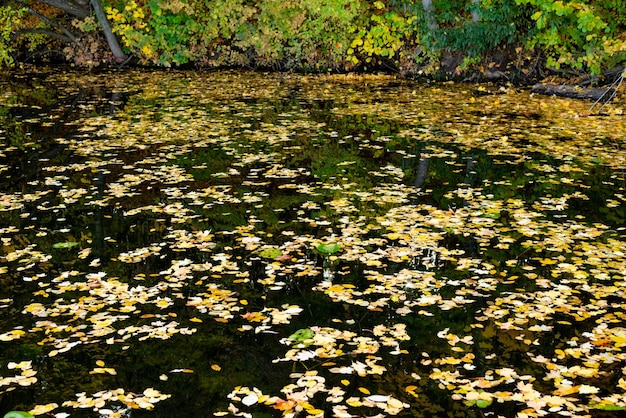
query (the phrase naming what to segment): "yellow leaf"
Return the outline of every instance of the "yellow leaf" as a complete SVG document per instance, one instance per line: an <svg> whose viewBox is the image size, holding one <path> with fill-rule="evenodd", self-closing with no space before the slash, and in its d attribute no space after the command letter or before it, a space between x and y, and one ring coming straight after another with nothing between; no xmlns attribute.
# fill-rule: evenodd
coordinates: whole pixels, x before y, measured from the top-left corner
<svg viewBox="0 0 626 418"><path fill-rule="evenodd" d="M610 339L615 343L617 347L621 347L625 345L626 345L626 333L618 333L620 334L615 334L610 336Z"/></svg>
<svg viewBox="0 0 626 418"><path fill-rule="evenodd" d="M11 361L7 364L7 368L10 369L16 369L27 370L32 368L32 361L21 361L20 363L16 363Z"/></svg>
<svg viewBox="0 0 626 418"><path fill-rule="evenodd" d="M82 250L78 253L78 258L80 259L84 259L89 256L89 255L91 252L91 248L86 248Z"/></svg>
<svg viewBox="0 0 626 418"><path fill-rule="evenodd" d="M563 396L568 395L579 392L580 385L571 387L568 386L562 387L555 391L554 394L556 395Z"/></svg>
<svg viewBox="0 0 626 418"><path fill-rule="evenodd" d="M58 407L58 404L54 403L48 403L50 404L43 405L39 405L35 406L32 410L29 411L30 414L35 415L41 415L46 414L51 411Z"/></svg>
<svg viewBox="0 0 626 418"><path fill-rule="evenodd" d="M347 400L346 399L346 404L353 407L358 407L362 406L362 403L359 398L352 397Z"/></svg>
<svg viewBox="0 0 626 418"><path fill-rule="evenodd" d="M370 395L371 392L366 388L362 387L359 387L358 390L363 393L367 395Z"/></svg>
<svg viewBox="0 0 626 418"><path fill-rule="evenodd" d="M111 375L116 375L117 373L115 369L111 368L103 368L97 367L90 371L89 374L103 374L107 373Z"/></svg>
<svg viewBox="0 0 626 418"><path fill-rule="evenodd" d="M580 394L594 394L599 392L599 388L590 385L582 384L579 389L578 392Z"/></svg>
<svg viewBox="0 0 626 418"><path fill-rule="evenodd" d="M169 372L173 373L194 373L194 371L190 369L174 369Z"/></svg>
<svg viewBox="0 0 626 418"><path fill-rule="evenodd" d="M0 341L11 341L17 339L26 334L25 331L19 330L12 330L3 334L0 334Z"/></svg>

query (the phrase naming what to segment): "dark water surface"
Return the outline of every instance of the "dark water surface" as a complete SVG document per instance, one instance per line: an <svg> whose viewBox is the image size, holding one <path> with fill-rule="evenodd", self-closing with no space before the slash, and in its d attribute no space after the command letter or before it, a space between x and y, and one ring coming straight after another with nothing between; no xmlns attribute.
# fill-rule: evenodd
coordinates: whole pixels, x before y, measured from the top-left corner
<svg viewBox="0 0 626 418"><path fill-rule="evenodd" d="M305 76L242 72L87 72L49 68L0 81L0 411L31 410L56 416L283 416L517 416L620 416L626 404L626 336L625 153L623 107L617 102L598 115L588 112L589 103L533 95L511 86L418 83L387 76Z"/></svg>

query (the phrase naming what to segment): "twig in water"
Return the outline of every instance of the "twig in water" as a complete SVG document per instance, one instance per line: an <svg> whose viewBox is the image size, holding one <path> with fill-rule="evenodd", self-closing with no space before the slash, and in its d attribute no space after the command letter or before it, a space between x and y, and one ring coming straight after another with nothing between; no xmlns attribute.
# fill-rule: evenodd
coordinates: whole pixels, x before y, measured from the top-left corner
<svg viewBox="0 0 626 418"><path fill-rule="evenodd" d="M602 104L598 109L599 113L605 105L609 102L614 99L621 85L624 80L624 78L626 71L623 71L616 79L612 84L594 103L588 111L592 112L596 105L602 101L604 102ZM610 91L612 92L609 98L603 101L603 97ZM614 85L616 87L613 89Z"/></svg>

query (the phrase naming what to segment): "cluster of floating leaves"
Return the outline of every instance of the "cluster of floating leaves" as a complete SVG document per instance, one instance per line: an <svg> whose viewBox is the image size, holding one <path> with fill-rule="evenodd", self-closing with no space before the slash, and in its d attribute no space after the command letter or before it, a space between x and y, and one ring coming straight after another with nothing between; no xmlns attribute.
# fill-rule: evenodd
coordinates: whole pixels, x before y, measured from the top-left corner
<svg viewBox="0 0 626 418"><path fill-rule="evenodd" d="M626 163L621 136L625 128L619 106L602 116L588 114L583 104L561 99L533 97L512 87L466 90L457 86L426 87L385 77L262 77L252 74L130 73L127 81L130 101L113 115L81 117L76 134L54 139L71 158L58 163L41 158L41 175L28 180L27 186L0 194L3 228L0 273L13 288L29 289L28 302L18 305L11 294L2 294L0 311L19 310L26 325L2 324L0 345L34 340L50 359L89 344L130 345L197 334L199 324L210 319L245 334L268 334L288 348L274 360L301 368L287 376L280 394L240 385L228 395L229 408L214 415L252 416L258 408L275 409L285 416L385 416L405 413L419 396L418 386L427 378L469 407L487 409L500 404L522 405L517 416L587 416L591 409L626 410L625 314L626 250L622 228L578 215L571 207L592 205L623 213L626 197L623 173ZM280 299L282 294L304 285L332 302L379 316L375 325L366 329L353 319L334 319L334 326L315 323L289 336L289 324L306 308ZM122 414L119 408L148 409L169 396L152 387L138 394L117 388L60 402L64 408L90 408L104 415ZM432 353L406 327L412 317L436 318L451 312L469 312L470 320L453 330L446 326L432 332L449 347ZM394 373L385 357L401 358L416 355L419 363L406 371L411 381L395 393L368 388L373 379ZM3 393L37 383L37 372L28 360L12 359L0 380ZM102 223L123 218L129 233L148 234L138 245L122 236L98 236ZM391 132L340 132L339 123L356 124L364 117L401 128ZM611 171L604 196L595 190L588 172L603 168ZM521 351L523 368L506 362L497 345ZM66 215L74 213L101 219L81 228ZM314 104L333 102L326 120L315 119ZM300 101L282 110L270 103L287 99L296 90ZM102 362L89 373L114 377L116 370ZM58 404L34 406L31 413L54 413ZM474 180L487 157L494 172ZM262 289L254 303L242 295L252 289ZM7 158L20 152L15 146L0 150ZM569 336L554 334L565 326L577 330ZM437 175L458 180L438 183ZM181 319L181 309L194 313ZM520 177L508 172L522 169Z"/></svg>
<svg viewBox="0 0 626 418"><path fill-rule="evenodd" d="M380 324L371 331L372 337L360 336L356 333L327 327L316 327L300 330L287 338L282 339L281 342L292 347L283 358L276 359L275 362L289 361L304 362L316 359L323 359L322 367L326 368L331 373L341 375L354 375L362 377L385 374L386 368L378 363L382 358L376 355L382 346L393 347L389 354L398 355L402 352L399 348L399 342L409 340L404 324L396 324L390 328ZM229 412L236 416L252 417L250 413L242 410L236 403L249 407L259 403L281 411L284 416L294 416L303 411L308 416L323 416L328 404L332 405L332 416L347 417L352 415L348 407L378 409L388 415L396 415L410 406L389 394L372 394L365 386L358 389L363 396L347 396L343 387L350 386L350 380L342 379L339 386L328 387L325 379L316 369L302 373L291 373L290 378L295 382L285 386L281 391L284 397L264 395L258 388L238 387L230 393L229 398L234 402L230 404ZM342 366L337 362L351 360ZM353 360L362 356L364 361Z"/></svg>

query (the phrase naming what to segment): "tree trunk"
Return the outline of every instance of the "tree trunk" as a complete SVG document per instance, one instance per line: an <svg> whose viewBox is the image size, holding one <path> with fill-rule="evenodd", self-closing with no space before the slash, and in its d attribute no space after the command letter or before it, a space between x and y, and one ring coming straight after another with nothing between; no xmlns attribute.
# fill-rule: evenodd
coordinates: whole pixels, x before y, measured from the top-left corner
<svg viewBox="0 0 626 418"><path fill-rule="evenodd" d="M544 84L537 84L532 87L531 92L546 95L551 95L563 97L587 100L601 101L605 102L608 101L614 97L614 89L610 88L583 88L576 86Z"/></svg>
<svg viewBox="0 0 626 418"><path fill-rule="evenodd" d="M472 22L475 23L479 21L481 17L480 12L480 0L472 0L472 7L471 12L472 18Z"/></svg>
<svg viewBox="0 0 626 418"><path fill-rule="evenodd" d="M126 57L120 46L118 41L112 31L110 24L107 19L101 4L100 0L89 0L94 10L97 19L101 26L110 49L118 63L122 63L126 58Z"/></svg>
<svg viewBox="0 0 626 418"><path fill-rule="evenodd" d="M433 30L438 28L437 20L434 12L434 8L432 0L422 0L422 4L424 9L425 14L425 18L429 29Z"/></svg>

